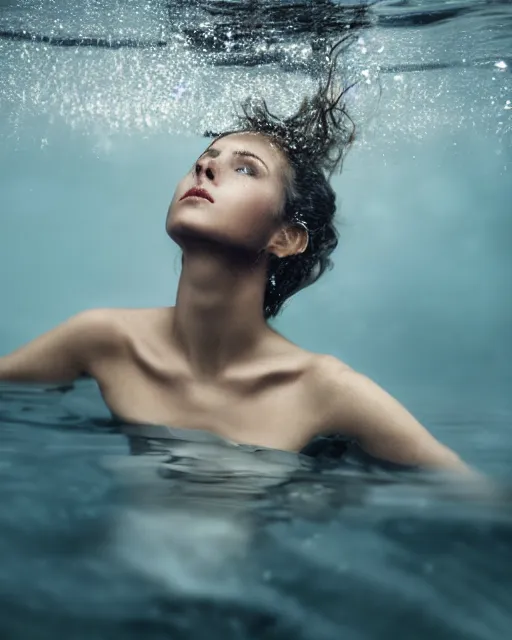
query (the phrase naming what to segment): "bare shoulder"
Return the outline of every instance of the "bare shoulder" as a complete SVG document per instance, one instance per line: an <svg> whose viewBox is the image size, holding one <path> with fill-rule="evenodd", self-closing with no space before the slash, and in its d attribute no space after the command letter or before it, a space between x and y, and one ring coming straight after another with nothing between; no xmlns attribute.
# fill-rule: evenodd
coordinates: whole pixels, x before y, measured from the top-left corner
<svg viewBox="0 0 512 640"><path fill-rule="evenodd" d="M156 326L163 318L168 316L172 309L164 307L158 308L99 308L87 310L78 315L77 317L81 316L86 321L92 325L101 326L115 330L127 330L145 327L152 325Z"/></svg>
<svg viewBox="0 0 512 640"><path fill-rule="evenodd" d="M335 412L335 406L340 404L340 396L342 387L347 376L355 373L352 368L334 356L304 351L302 360L306 363L304 381L307 387L308 396L318 420L318 424L324 433L328 430L328 426L332 421L332 416Z"/></svg>
<svg viewBox="0 0 512 640"><path fill-rule="evenodd" d="M79 337L88 337L92 339L96 342L108 342L115 336L120 325L116 320L116 314L114 309L95 308L82 311L71 317L63 326L67 326L73 333Z"/></svg>
<svg viewBox="0 0 512 640"><path fill-rule="evenodd" d="M365 375L355 370L347 364L332 355L318 354L313 361L311 377L316 397L323 414L323 424L326 432L332 431L339 432L340 430L354 436L354 428L366 413L368 408L376 403L387 404L396 402L386 391Z"/></svg>
<svg viewBox="0 0 512 640"><path fill-rule="evenodd" d="M467 474L472 472L466 464L461 461L457 454L433 437L429 432L403 405L380 386L365 375L355 371L342 362L331 356L318 356L315 369L314 384L318 407L321 412L321 427L323 433L338 433L356 439L365 451L376 458L410 466L454 470Z"/></svg>
<svg viewBox="0 0 512 640"><path fill-rule="evenodd" d="M162 315L166 312L165 308L147 308L142 309L126 308L97 308L80 312L69 321L82 336L90 336L93 342L102 348L126 345L139 334L149 332L157 326Z"/></svg>
<svg viewBox="0 0 512 640"><path fill-rule="evenodd" d="M313 383L319 394L329 396L335 391L340 391L344 385L349 384L352 377L360 375L348 365L334 356L325 354L312 354L310 370L310 375Z"/></svg>
<svg viewBox="0 0 512 640"><path fill-rule="evenodd" d="M344 398L355 393L361 393L369 397L383 391L379 385L364 374L355 370L347 364L332 355L317 354L314 363L313 371L317 381L319 390L324 392L330 395L334 393L339 397L340 393Z"/></svg>
<svg viewBox="0 0 512 640"><path fill-rule="evenodd" d="M96 377L114 362L122 362L129 354L128 344L136 342L133 337L142 333L141 326L151 327L152 318L159 314L151 310L107 309L102 308L83 311L5 356L0 357L0 379L12 381L52 382L72 381L84 374Z"/></svg>
<svg viewBox="0 0 512 640"><path fill-rule="evenodd" d="M121 334L121 330L123 326L121 310L105 308L95 308L83 311L72 317L68 322L74 329L82 334L86 333L97 338L98 340L107 339L111 339Z"/></svg>

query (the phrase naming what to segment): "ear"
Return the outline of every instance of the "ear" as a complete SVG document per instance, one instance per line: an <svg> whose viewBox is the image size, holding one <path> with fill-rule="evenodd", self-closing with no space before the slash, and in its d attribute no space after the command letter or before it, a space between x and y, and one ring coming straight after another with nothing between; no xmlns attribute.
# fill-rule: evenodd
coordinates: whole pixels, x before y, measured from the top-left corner
<svg viewBox="0 0 512 640"><path fill-rule="evenodd" d="M282 227L274 233L267 246L267 251L275 255L280 258L282 258L303 253L307 248L309 240L309 235L305 227L293 224Z"/></svg>

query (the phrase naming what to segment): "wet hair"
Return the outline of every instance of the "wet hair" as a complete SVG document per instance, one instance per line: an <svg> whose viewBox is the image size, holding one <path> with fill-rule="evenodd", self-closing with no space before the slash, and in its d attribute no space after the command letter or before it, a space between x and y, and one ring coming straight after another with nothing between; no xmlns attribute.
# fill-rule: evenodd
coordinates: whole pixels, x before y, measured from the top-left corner
<svg viewBox="0 0 512 640"><path fill-rule="evenodd" d="M286 157L290 170L284 173L285 199L283 208L279 215L284 222L301 226L307 230L309 238L306 250L301 254L280 258L272 254L268 256L268 275L264 299L264 318L277 316L285 301L300 290L316 282L327 269L332 267L331 255L338 243L338 234L334 224L336 209L336 195L328 181L337 170L341 171L342 163L346 153L355 138L355 124L347 112L343 99L350 86L341 86L336 76L339 55L350 41L350 36L345 36L327 51L328 71L325 81L320 80L317 92L311 97L305 97L298 111L292 116L281 119L270 112L264 99L247 98L242 104L243 114L237 116L239 128L221 133L216 139L237 133L259 133L269 138Z"/></svg>

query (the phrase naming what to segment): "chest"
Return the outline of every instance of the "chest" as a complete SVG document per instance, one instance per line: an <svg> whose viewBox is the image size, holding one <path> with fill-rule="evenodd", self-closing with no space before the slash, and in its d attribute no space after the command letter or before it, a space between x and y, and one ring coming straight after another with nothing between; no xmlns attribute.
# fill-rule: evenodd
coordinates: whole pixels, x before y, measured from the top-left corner
<svg viewBox="0 0 512 640"><path fill-rule="evenodd" d="M319 429L318 416L304 377L300 372L278 372L260 379L238 383L206 383L170 373L164 376L158 376L131 363L110 375L107 384L100 385L105 400L111 411L128 421L157 424L188 429L203 429L235 442L296 451L306 445Z"/></svg>

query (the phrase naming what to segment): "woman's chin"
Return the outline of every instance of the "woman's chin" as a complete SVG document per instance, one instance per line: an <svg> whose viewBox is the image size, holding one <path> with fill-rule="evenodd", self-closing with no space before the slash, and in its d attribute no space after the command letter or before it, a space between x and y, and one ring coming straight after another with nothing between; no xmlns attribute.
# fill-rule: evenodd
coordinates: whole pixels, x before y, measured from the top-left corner
<svg viewBox="0 0 512 640"><path fill-rule="evenodd" d="M208 225L195 224L174 221L166 227L167 233L172 240L178 244L181 248L192 247L195 245L203 245L222 246L224 245L229 246L230 240L220 233L218 229L213 229Z"/></svg>

